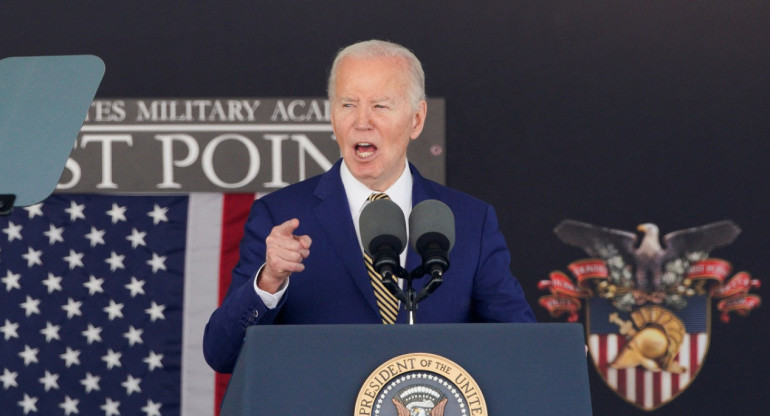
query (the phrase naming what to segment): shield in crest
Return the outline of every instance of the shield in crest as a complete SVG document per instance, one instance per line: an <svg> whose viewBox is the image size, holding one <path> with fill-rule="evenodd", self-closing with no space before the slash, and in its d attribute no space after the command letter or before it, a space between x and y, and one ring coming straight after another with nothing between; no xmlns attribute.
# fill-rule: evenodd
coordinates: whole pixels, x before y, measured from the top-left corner
<svg viewBox="0 0 770 416"><path fill-rule="evenodd" d="M617 311L607 299L592 298L587 301L586 322L587 337L590 355L597 371L609 387L629 403L645 410L651 411L674 399L689 386L700 370L707 352L710 338L710 301L708 296L690 297L687 307L677 311L658 306L645 305L630 312Z"/></svg>

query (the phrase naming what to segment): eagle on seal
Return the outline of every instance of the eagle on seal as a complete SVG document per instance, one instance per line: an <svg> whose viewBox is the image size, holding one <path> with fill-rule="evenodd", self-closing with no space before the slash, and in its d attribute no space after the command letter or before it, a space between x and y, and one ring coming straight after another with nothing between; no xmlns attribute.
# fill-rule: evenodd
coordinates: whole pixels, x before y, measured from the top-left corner
<svg viewBox="0 0 770 416"><path fill-rule="evenodd" d="M443 416L448 400L445 395L433 387L426 385L412 385L404 388L397 393L391 400L396 408L398 416Z"/></svg>
<svg viewBox="0 0 770 416"><path fill-rule="evenodd" d="M637 228L643 235L639 244L637 234L629 231L607 228L573 220L564 220L553 230L560 239L567 244L581 248L590 256L601 259L606 263L610 272L610 282L621 287L627 287L636 292L637 299L641 294L653 294L652 301L659 304L665 296L666 289L677 286L682 281L687 270L692 263L705 259L713 249L732 243L741 231L734 222L726 220L668 233L660 239L658 226L652 223L641 224Z"/></svg>
<svg viewBox="0 0 770 416"><path fill-rule="evenodd" d="M445 407L447 403L447 398L442 398L444 399L434 407L417 407L409 408L402 403L395 399L392 399L392 401L396 407L398 416L443 416Z"/></svg>

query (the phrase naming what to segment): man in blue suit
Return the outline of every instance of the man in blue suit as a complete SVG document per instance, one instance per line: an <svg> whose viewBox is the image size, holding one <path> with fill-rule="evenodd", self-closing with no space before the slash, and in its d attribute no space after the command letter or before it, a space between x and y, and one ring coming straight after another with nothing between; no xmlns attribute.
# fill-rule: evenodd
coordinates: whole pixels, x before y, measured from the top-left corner
<svg viewBox="0 0 770 416"><path fill-rule="evenodd" d="M204 335L204 355L210 366L220 372L232 372L247 326L262 324L305 324L390 323L380 309L364 262L358 222L361 211L372 193L384 193L401 208L407 218L413 206L426 199L440 200L450 207L455 217L456 242L450 256L451 266L444 275L443 283L435 292L420 303L417 316L420 323L483 322L531 322L535 319L521 287L509 270L510 254L499 228L494 208L478 199L423 178L406 157L408 144L419 136L423 128L426 114L424 75L420 62L410 51L399 45L375 40L354 44L340 51L332 66L328 87L332 124L342 157L328 172L272 193L255 201L246 225L238 262L227 295L222 304L211 316ZM420 257L410 246L401 255L401 264L409 271L420 265ZM407 313L401 305L394 323L406 323ZM428 279L415 280L417 291Z"/></svg>

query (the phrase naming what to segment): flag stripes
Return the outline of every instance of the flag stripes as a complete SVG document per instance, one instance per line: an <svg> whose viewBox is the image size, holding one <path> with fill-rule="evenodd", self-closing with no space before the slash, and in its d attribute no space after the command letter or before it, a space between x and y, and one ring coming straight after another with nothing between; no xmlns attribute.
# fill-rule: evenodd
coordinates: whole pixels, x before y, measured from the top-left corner
<svg viewBox="0 0 770 416"><path fill-rule="evenodd" d="M640 367L621 369L612 369L609 365L622 349L626 342L625 337L615 334L589 334L589 346L594 364L600 374L611 388L627 400L644 409L654 409L675 397L679 392L683 391L698 372L706 353L709 337L707 333L687 333L684 338L677 357L677 362L687 370L681 374L673 374L665 371L653 372Z"/></svg>

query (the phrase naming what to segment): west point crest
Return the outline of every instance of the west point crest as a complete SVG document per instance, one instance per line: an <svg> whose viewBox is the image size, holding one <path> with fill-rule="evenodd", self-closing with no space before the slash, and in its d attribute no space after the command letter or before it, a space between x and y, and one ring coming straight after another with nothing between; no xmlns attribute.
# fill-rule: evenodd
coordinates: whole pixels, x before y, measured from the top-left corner
<svg viewBox="0 0 770 416"><path fill-rule="evenodd" d="M540 281L538 287L551 293L540 298L538 303L556 317L566 316L569 322L579 321L579 312L585 304L585 323L590 354L597 371L610 388L631 404L648 411L656 409L674 399L687 388L697 375L704 361L710 340L712 306L714 302L723 322L729 322L731 312L745 315L762 303L760 297L749 292L761 284L745 270L732 275L732 265L726 260L708 257L713 249L733 243L741 230L728 220L668 233L661 240L657 225L649 223L637 227L644 235L639 243L635 233L602 227L565 219L554 232L565 243L582 248L591 258L575 261L567 266L571 276L559 271L552 272L547 280Z"/></svg>

